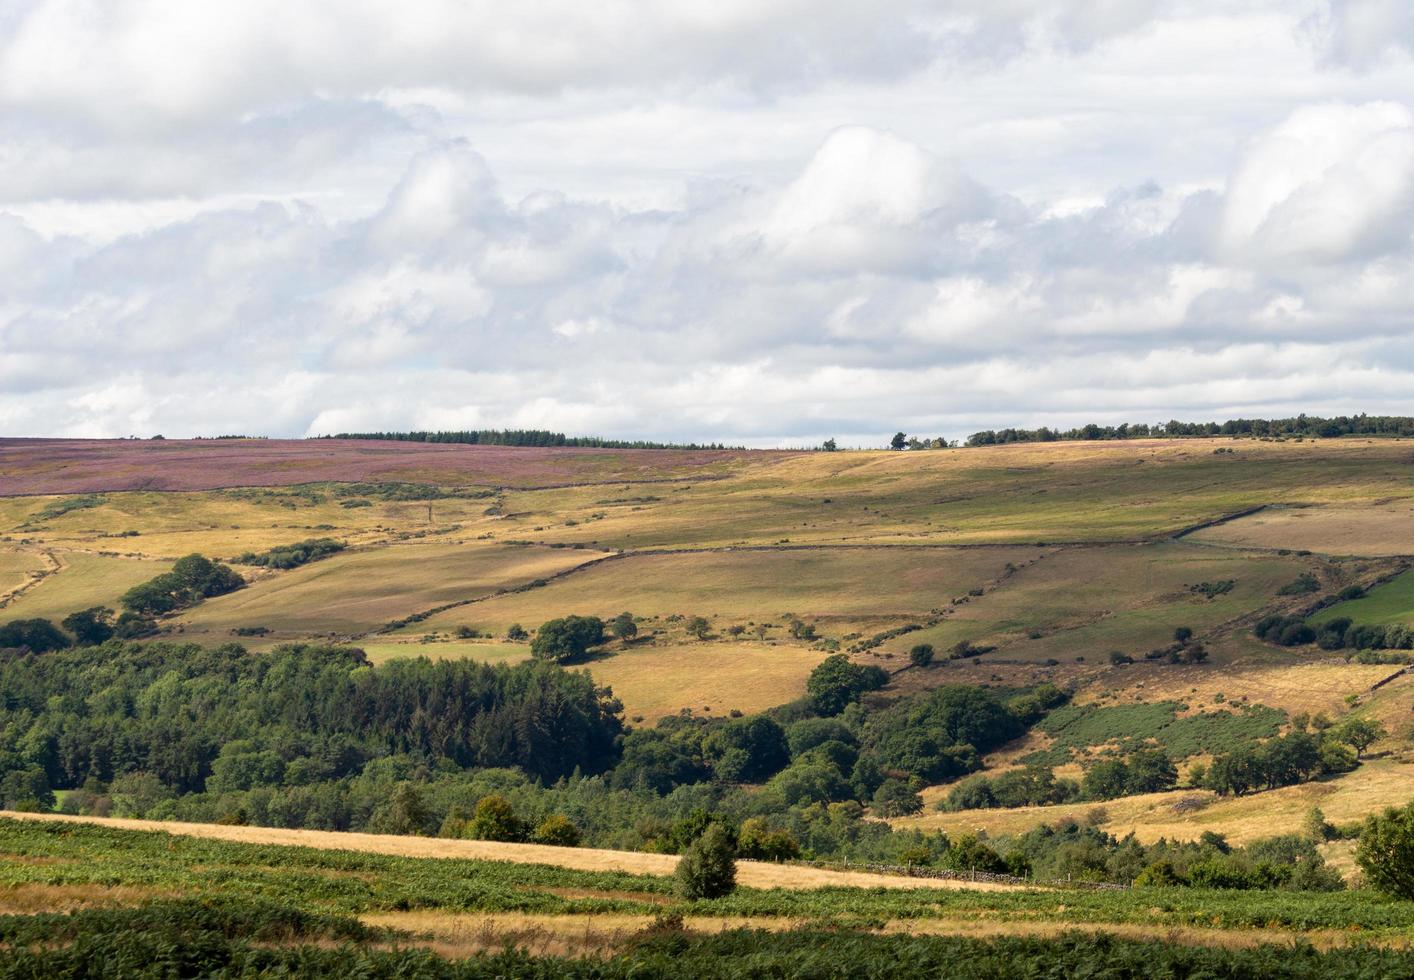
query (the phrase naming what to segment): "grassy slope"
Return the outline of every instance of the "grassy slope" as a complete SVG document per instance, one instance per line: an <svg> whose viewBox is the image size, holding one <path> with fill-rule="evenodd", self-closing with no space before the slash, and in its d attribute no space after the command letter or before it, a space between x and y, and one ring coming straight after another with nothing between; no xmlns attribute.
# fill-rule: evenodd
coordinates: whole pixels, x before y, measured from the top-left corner
<svg viewBox="0 0 1414 980"><path fill-rule="evenodd" d="M56 552L61 567L0 610L0 622L23 618L42 617L58 621L71 612L97 605L117 606L117 599L128 589L167 570L170 563L80 552Z"/></svg>
<svg viewBox="0 0 1414 980"><path fill-rule="evenodd" d="M1117 837L1132 832L1145 843L1162 839L1195 840L1205 831L1221 832L1237 845L1281 833L1300 833L1304 818L1312 806L1319 806L1329 820L1340 823L1358 820L1373 810L1408 803L1414 782L1414 763L1391 758L1372 759L1353 772L1316 782L1236 797L1219 798L1207 790L1181 789L1102 802L987 810L938 812L928 807L921 815L891 821L895 826L943 830L950 834L984 831L993 836L1022 833L1040 825L1069 820L1094 823ZM1190 813L1175 812L1174 805L1185 798L1202 801L1202 808ZM939 787L925 794L930 804L941 798L945 791Z"/></svg>
<svg viewBox="0 0 1414 980"><path fill-rule="evenodd" d="M445 629L470 624L502 633L513 622L533 625L557 615L572 613L609 617L626 610L643 617L704 616L719 630L733 623L770 622L779 636L782 619L791 613L833 634L922 617L978 584L1001 576L1008 561L1025 562L1038 549L1006 548L985 550L937 549L798 551L750 551L634 556L608 562L530 592L504 596L444 614L408 628L405 632Z"/></svg>
<svg viewBox="0 0 1414 980"><path fill-rule="evenodd" d="M597 930L642 930L666 904L675 904L691 928L708 932L735 927L776 930L813 926L832 932L846 949L866 931L912 935L1052 935L1066 927L1183 944L1238 946L1303 940L1329 946L1351 942L1400 943L1414 924L1414 906L1362 892L1308 894L1161 889L1122 893L992 887L741 863L742 888L721 900L672 902L671 857L471 842L149 823L140 831L76 821L0 819L0 910L29 913L191 898L207 909L235 908L252 899L327 915L355 915L367 922L414 931L416 944L427 943L451 956L503 942L541 943L575 931L587 940Z"/></svg>
<svg viewBox="0 0 1414 980"><path fill-rule="evenodd" d="M75 498L0 498L0 526L10 529L5 561L21 572L46 548L63 568L0 612L0 620L114 603L123 590L166 565L92 553L105 548L166 561L192 550L223 557L324 534L349 541L355 550L300 570L260 574L250 589L209 602L181 619L184 638L223 643L236 626L265 626L276 631L259 642L361 635L393 619L525 584L591 559L605 549L869 545L841 550L744 550L624 557L523 592L466 604L398 632L365 638L375 660L403 654L515 659L525 645L451 640L458 625L497 634L515 620L529 627L563 613L637 613L653 641L588 665L624 697L631 716L653 717L684 707L749 710L799 695L805 674L822 653L785 636L785 614L799 615L836 640L934 617L936 626L889 641L878 650L892 669L908 646L925 639L943 648L963 638L999 646L976 666L969 661L897 675L899 692L954 681L1024 684L1047 678L1079 685L1082 700L1112 689L1124 698L1213 704L1216 695L1338 715L1346 698L1372 684L1369 668L1332 666L1319 676L1296 669L1328 659L1253 642L1243 623L1276 600L1275 589L1310 567L1331 587L1384 569L1378 560L1339 562L1269 550L1280 537L1230 549L1224 540L1272 514L1300 514L1286 528L1376 519L1393 540L1409 525L1409 449L1395 442L1335 441L1284 443L1215 440L1013 446L951 452L728 456L704 464L677 469L673 454L647 457L640 478L685 478L671 483L609 483L438 500L431 504L382 501L348 509L331 486L185 493L106 493L92 506L66 508ZM1137 655L1164 642L1178 624L1195 628L1214 654L1205 667L1140 664L1115 672L1105 662L1110 649ZM768 623L774 644L689 641L671 615L706 615L719 632L729 624ZM538 473L558 459L578 476L598 480L623 461L605 455L510 454L496 464L509 474L524 461ZM1233 521L1176 543L1165 538L1177 529L1272 502L1312 506ZM1193 596L1187 585L1232 578L1233 591L1210 601ZM1398 582L1365 601L1400 606ZM515 547L526 541L590 546L586 551ZM1410 720L1378 701L1400 739ZM1115 542L1103 547L1038 547L1037 541ZM1375 535L1351 539L1376 554ZM457 480L429 469L420 478ZM449 642L416 643L429 632Z"/></svg>
<svg viewBox="0 0 1414 980"><path fill-rule="evenodd" d="M1337 617L1348 617L1357 623L1382 625L1398 623L1407 624L1414 622L1414 570L1403 574L1373 589L1362 598L1336 604L1322 610L1310 619L1315 623L1324 622Z"/></svg>

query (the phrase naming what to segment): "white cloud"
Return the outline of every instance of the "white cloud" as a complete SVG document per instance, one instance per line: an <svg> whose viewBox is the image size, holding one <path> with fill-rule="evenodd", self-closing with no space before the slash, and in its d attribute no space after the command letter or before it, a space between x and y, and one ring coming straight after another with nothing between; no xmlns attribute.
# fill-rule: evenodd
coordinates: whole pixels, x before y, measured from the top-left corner
<svg viewBox="0 0 1414 980"><path fill-rule="evenodd" d="M1180 3L993 0L664 4L411 0L406 4L30 0L0 6L0 424L10 433L103 434L514 426L738 442L786 442L916 428L957 437L980 426L1331 410L1414 411L1413 386L1414 70L1405 5L1374 1L1184 0Z"/></svg>
<svg viewBox="0 0 1414 980"><path fill-rule="evenodd" d="M1280 261L1338 261L1356 254L1407 246L1414 203L1414 115L1402 104L1385 102L1362 105L1326 104L1301 108L1276 127L1252 141L1228 185L1221 232L1224 246L1234 254Z"/></svg>

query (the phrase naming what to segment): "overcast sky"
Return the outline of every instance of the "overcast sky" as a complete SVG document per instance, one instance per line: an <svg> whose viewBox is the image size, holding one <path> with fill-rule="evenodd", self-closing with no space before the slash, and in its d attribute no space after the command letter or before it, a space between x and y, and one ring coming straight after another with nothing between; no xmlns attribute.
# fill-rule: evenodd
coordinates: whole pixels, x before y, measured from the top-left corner
<svg viewBox="0 0 1414 980"><path fill-rule="evenodd" d="M1414 410L1414 5L1405 0L843 0L332 0L0 0L0 433L11 435L315 434L354 429L541 427L579 433L769 445L879 444L895 430L957 438L980 427Z"/></svg>

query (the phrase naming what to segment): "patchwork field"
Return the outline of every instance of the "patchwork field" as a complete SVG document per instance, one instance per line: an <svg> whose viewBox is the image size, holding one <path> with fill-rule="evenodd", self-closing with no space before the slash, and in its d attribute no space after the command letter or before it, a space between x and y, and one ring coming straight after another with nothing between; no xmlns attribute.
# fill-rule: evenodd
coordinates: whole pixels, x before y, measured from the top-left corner
<svg viewBox="0 0 1414 980"><path fill-rule="evenodd" d="M608 957L667 943L663 962L688 976L717 961L710 942L762 944L761 973L809 953L802 923L849 942L1040 942L1077 950L1076 972L1098 944L1155 941L1133 963L1201 948L1283 959L1295 945L1405 944L1413 919L1375 892L1206 888L1203 861L1249 868L1267 837L1305 833L1313 806L1344 829L1377 809L1414 800L1414 680L1394 650L1355 663L1347 651L1258 640L1252 626L1269 615L1300 616L1350 585L1391 579L1361 599L1327 605L1314 621L1414 622L1414 553L1411 451L1400 442L1212 440L1022 445L930 452L781 453L557 450L344 442L0 442L0 626L107 605L193 552L234 564L246 585L155 619L163 645L4 655L26 712L50 727L6 729L6 752L36 762L0 780L1 807L48 781L54 806L88 822L0 820L0 908L21 916L0 924L0 944L25 945L26 916L78 909L63 927L164 942L161 924L194 917L203 936L267 958L302 936L333 956L470 955L511 947ZM1085 802L942 812L937 808L976 756L922 707L958 696L948 685L979 686L983 779L1046 766L1061 784L1148 747L1164 748L1179 774L1177 790L1006 797ZM1311 771L1312 781L1224 797L1188 777L1234 748L1268 746L1295 730L1333 731L1354 718L1382 728L1359 762ZM725 898L680 900L668 875L708 815L788 841L780 861L742 861L739 890ZM569 614L610 618L631 613L637 635L599 643L564 673L523 667L542 624ZM968 874L985 857L1046 887L998 887L804 866L789 857ZM835 709L819 708L811 672L834 653L882 670L883 687ZM1351 839L1322 842L1324 888L1360 882ZM1122 891L1164 847L1182 841L1177 885ZM345 548L300 565L264 552L328 538ZM347 650L281 651L295 641L362 648L374 670ZM1064 888L1070 873L1120 890ZM1226 836L1233 856L1197 842L1210 832ZM1225 975L1213 965L1188 963L1175 975ZM934 647L932 663L911 662L917 644Z"/></svg>
<svg viewBox="0 0 1414 980"><path fill-rule="evenodd" d="M452 610L404 629L411 633L473 625L501 633L512 623L536 624L559 614L612 616L626 609L638 617L704 616L718 632L730 625L769 624L772 636L784 635L784 623L795 616L819 626L820 632L834 635L925 617L978 585L1003 576L1009 563L1028 562L1044 551L1032 548L964 549L936 548L840 548L824 550L738 550L721 552L633 555L605 562L532 591L499 597L464 609Z"/></svg>
<svg viewBox="0 0 1414 980"><path fill-rule="evenodd" d="M561 572L596 557L592 552L531 547L506 548L483 544L432 544L408 543L350 551L290 571L261 578L240 591L212 599L177 620L177 625L188 638L213 637L226 641L235 628L265 627L270 633L261 639L264 645L301 638L357 635L442 604L469 601Z"/></svg>
<svg viewBox="0 0 1414 980"><path fill-rule="evenodd" d="M1177 541L1149 545L1062 549L1048 554L1040 554L980 596L966 598L944 623L894 642L895 647L923 641L946 647L963 639L1000 648L997 657L1033 660L1100 658L1115 650L1135 657L1171 641L1175 627L1187 626L1200 636L1272 604L1279 588L1312 566L1308 560L1252 553L1217 551ZM1204 584L1220 586L1231 581L1228 591L1211 596L1200 590Z"/></svg>

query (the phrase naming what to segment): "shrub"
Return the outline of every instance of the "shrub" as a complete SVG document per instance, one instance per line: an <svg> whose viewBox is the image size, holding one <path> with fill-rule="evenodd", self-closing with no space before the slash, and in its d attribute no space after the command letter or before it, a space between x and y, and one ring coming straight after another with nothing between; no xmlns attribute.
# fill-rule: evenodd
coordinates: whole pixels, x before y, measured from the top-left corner
<svg viewBox="0 0 1414 980"><path fill-rule="evenodd" d="M740 857L755 860L792 860L800 857L801 852L799 844L788 831L771 829L761 817L749 819L743 823L738 840L737 853Z"/></svg>
<svg viewBox="0 0 1414 980"><path fill-rule="evenodd" d="M623 612L614 618L610 625L611 631L616 638L625 641L632 639L637 635L638 629L631 613Z"/></svg>
<svg viewBox="0 0 1414 980"><path fill-rule="evenodd" d="M949 869L959 871L978 871L996 874L1007 874L1007 864L996 851L973 835L963 835L952 842L942 858L942 864Z"/></svg>
<svg viewBox="0 0 1414 980"><path fill-rule="evenodd" d="M473 818L467 828L470 837L481 840L507 842L522 842L528 835L528 827L514 812L512 805L503 796L491 795L478 800Z"/></svg>
<svg viewBox="0 0 1414 980"><path fill-rule="evenodd" d="M1319 581L1313 573L1303 573L1294 580L1278 590L1278 596L1288 596L1308 594L1319 591L1320 587Z"/></svg>
<svg viewBox="0 0 1414 980"><path fill-rule="evenodd" d="M712 823L684 852L678 863L675 876L679 896L689 900L720 898L732 893L736 887L735 846L729 831L718 823Z"/></svg>
<svg viewBox="0 0 1414 980"><path fill-rule="evenodd" d="M528 634L521 624L515 623L508 628L506 636L508 640L515 641L523 641L528 638Z"/></svg>
<svg viewBox="0 0 1414 980"><path fill-rule="evenodd" d="M935 651L931 644L921 643L912 647L909 652L909 659L911 664L917 667L924 667L929 665L933 660Z"/></svg>
<svg viewBox="0 0 1414 980"><path fill-rule="evenodd" d="M1368 883L1379 891L1398 898L1414 901L1414 802L1400 809L1389 808L1384 813L1368 817L1361 831L1356 853L1356 862L1363 871Z"/></svg>
<svg viewBox="0 0 1414 980"><path fill-rule="evenodd" d="M322 559L346 549L345 543L331 538L318 538L275 547L263 553L248 552L233 560L239 564L279 569L289 569Z"/></svg>
<svg viewBox="0 0 1414 980"><path fill-rule="evenodd" d="M583 836L578 826L561 814L551 814L540 823L534 832L533 838L536 843L565 847L578 847Z"/></svg>

